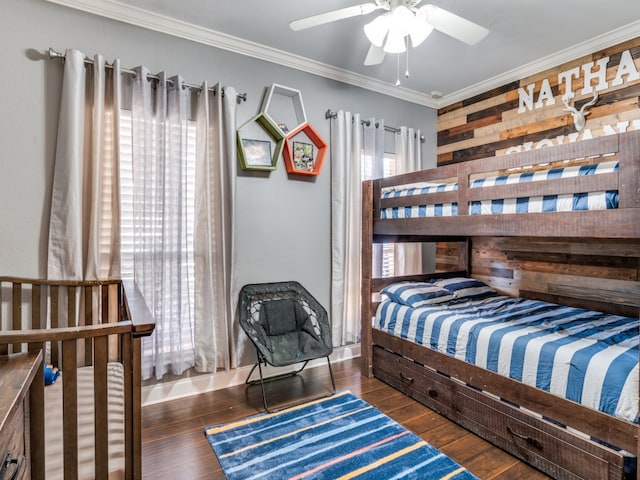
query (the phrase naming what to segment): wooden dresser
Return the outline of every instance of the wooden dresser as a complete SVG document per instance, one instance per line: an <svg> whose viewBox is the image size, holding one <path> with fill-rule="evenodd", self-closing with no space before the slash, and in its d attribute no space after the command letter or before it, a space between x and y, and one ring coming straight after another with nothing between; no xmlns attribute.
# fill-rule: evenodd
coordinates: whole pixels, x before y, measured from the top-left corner
<svg viewBox="0 0 640 480"><path fill-rule="evenodd" d="M42 368L42 352L5 355L0 355L0 480L27 480L31 478L30 471L29 406L29 388L39 368Z"/></svg>

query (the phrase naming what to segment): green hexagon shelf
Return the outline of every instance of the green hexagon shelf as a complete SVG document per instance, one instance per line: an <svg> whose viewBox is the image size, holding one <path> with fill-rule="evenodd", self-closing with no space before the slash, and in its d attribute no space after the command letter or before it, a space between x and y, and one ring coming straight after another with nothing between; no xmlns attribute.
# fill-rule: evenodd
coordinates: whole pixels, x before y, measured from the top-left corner
<svg viewBox="0 0 640 480"><path fill-rule="evenodd" d="M284 159L287 172L291 174L296 174L310 176L315 176L320 173L325 155L327 146L323 139L309 123L304 123L288 134L285 140Z"/></svg>
<svg viewBox="0 0 640 480"><path fill-rule="evenodd" d="M285 135L271 119L263 112L261 112L241 126L237 131L238 158L241 169L246 170L269 171L275 170L279 158L283 150L285 139Z"/></svg>

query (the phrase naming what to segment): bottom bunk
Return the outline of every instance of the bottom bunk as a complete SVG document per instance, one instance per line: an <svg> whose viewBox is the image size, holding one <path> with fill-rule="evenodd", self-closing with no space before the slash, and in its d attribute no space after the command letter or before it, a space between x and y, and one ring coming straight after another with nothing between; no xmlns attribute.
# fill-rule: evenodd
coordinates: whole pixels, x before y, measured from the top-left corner
<svg viewBox="0 0 640 480"><path fill-rule="evenodd" d="M141 400L140 385L141 337L152 334L154 325L144 302L131 284L125 288L120 280L83 282L34 280L0 277L0 354L10 359L26 352L41 352L44 359L30 387L27 412L29 416L28 455L32 479L94 478L125 479L141 478ZM57 369L59 376L52 375Z"/></svg>
<svg viewBox="0 0 640 480"><path fill-rule="evenodd" d="M572 309L539 302L505 300L507 304L514 303L516 312L510 320L507 307L500 304L502 297L494 296L483 287L465 290L480 295L471 301L435 293L428 288L418 295L404 284L388 287L390 280L377 280L378 289L383 291L383 302L362 309L378 312L369 336L371 368L375 376L551 476L563 479L635 479L635 457L627 452L637 452L638 366L638 320L606 315L595 315L593 324L581 326L583 321ZM390 302L387 297L403 291L409 295L411 302L422 301L415 311L404 304ZM589 388L579 389L565 383L573 374L577 376L589 375ZM549 374L548 391L560 387L569 393L565 398L541 389L535 382ZM531 363L532 352L554 351L551 360L543 358L533 367ZM519 381L503 375L510 370L516 371ZM518 356L529 359L525 365L512 359ZM602 388L594 393L594 385L599 377ZM595 396L595 409L577 402L592 403ZM609 323L611 328L598 328L599 323ZM617 362L606 363L614 357L624 359ZM461 284L451 278L443 283ZM591 340L606 337L603 344ZM565 337L568 331L577 337ZM572 353L571 344L579 345ZM576 396L577 389L583 393L582 397ZM621 370L619 363L627 363ZM368 360L364 358L365 372Z"/></svg>

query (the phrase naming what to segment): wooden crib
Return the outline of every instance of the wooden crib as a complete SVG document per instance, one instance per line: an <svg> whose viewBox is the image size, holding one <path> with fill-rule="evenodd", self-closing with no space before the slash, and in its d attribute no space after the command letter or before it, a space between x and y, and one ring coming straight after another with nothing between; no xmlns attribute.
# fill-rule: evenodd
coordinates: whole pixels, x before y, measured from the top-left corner
<svg viewBox="0 0 640 480"><path fill-rule="evenodd" d="M30 445L27 453L32 479L57 478L141 478L141 337L151 335L154 323L144 301L132 283L125 286L121 280L93 281L55 281L0 277L0 354L9 358L42 351L45 364L59 369L62 376L52 385L45 387L43 366L39 368L31 385L26 411L29 417L28 437Z"/></svg>

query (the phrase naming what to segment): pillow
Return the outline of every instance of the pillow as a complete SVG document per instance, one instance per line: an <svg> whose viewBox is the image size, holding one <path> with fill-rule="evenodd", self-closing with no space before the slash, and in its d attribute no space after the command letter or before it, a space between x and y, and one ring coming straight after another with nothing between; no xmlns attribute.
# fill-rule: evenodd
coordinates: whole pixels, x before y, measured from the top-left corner
<svg viewBox="0 0 640 480"><path fill-rule="evenodd" d="M435 280L433 284L448 291L453 294L456 299L478 300L500 295L495 290L483 282L472 278L460 277L453 278Z"/></svg>
<svg viewBox="0 0 640 480"><path fill-rule="evenodd" d="M391 285L384 288L381 292L386 295L394 302L414 308L426 305L443 303L454 299L454 295L450 291L430 283L418 282L404 282Z"/></svg>

